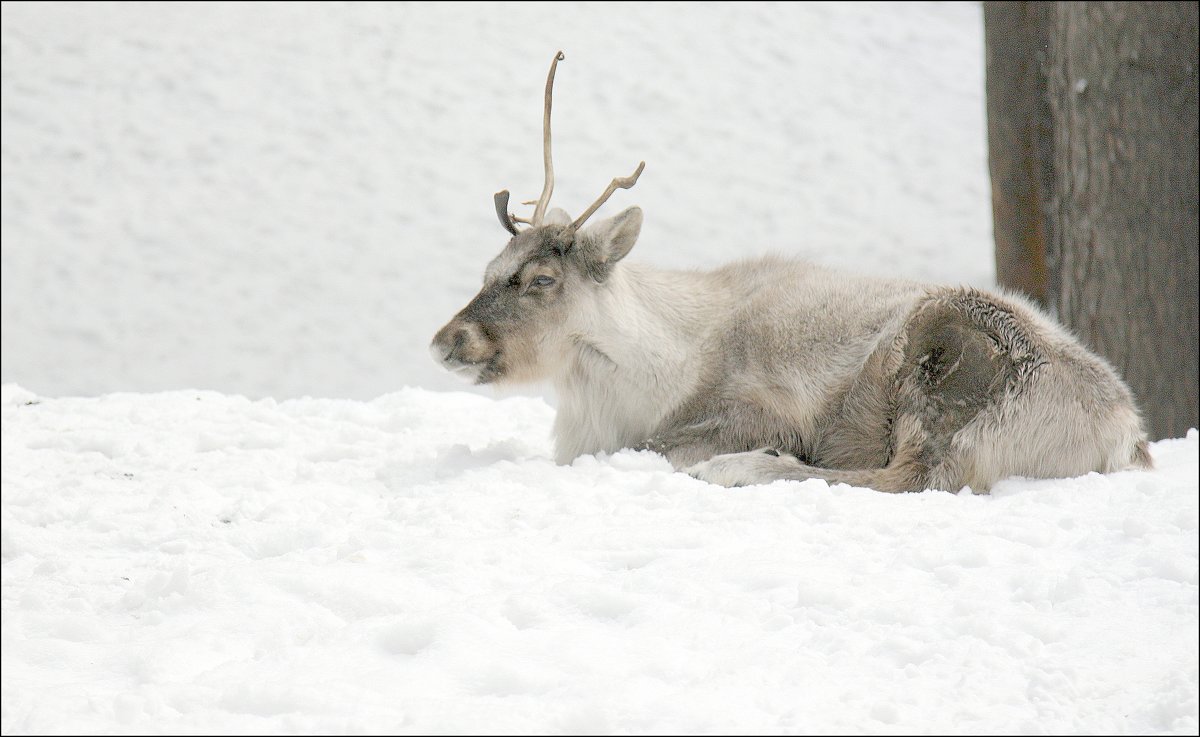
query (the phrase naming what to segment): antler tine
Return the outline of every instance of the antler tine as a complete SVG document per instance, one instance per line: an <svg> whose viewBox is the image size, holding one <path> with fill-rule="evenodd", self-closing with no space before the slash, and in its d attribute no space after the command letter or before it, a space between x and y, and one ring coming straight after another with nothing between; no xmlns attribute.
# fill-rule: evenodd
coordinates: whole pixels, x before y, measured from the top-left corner
<svg viewBox="0 0 1200 737"><path fill-rule="evenodd" d="M509 190L502 190L494 194L494 202L497 216L503 226L514 236L519 233L513 221L512 217L508 212L508 206L510 195Z"/></svg>
<svg viewBox="0 0 1200 737"><path fill-rule="evenodd" d="M627 189L632 187L637 181L645 166L645 162L641 161L633 174L627 177L614 178L603 194L584 212L571 225L572 230L578 230L587 219L619 188Z"/></svg>
<svg viewBox="0 0 1200 737"><path fill-rule="evenodd" d="M552 91L556 68L558 62L565 59L565 55L559 50L552 61L546 82L543 125L543 136L545 179L543 191L537 203L532 219L532 225L536 226L541 225L553 190L554 180L551 147L551 127Z"/></svg>

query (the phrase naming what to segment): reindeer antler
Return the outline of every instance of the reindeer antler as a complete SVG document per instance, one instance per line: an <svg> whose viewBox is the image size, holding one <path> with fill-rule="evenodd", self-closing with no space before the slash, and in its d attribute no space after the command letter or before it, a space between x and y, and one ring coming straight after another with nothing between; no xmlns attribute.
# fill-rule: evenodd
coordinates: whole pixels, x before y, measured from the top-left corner
<svg viewBox="0 0 1200 737"><path fill-rule="evenodd" d="M572 230L576 230L619 188L627 189L632 187L637 181L645 166L645 162L641 161L633 174L627 177L614 178L608 187L600 197L583 213L571 225Z"/></svg>
<svg viewBox="0 0 1200 737"><path fill-rule="evenodd" d="M518 233L516 223L528 224L535 228L542 225L554 186L554 178L551 143L551 121L553 85L558 62L566 59L564 54L560 49L552 60L545 87L543 127L544 166L545 172L544 187L538 201L526 201L521 204L527 205L536 204L535 211L530 219L519 217L507 210L510 197L508 190L497 192L494 197L497 215L503 226L514 235ZM627 177L614 178L603 194L578 218L571 224L569 231L575 231L619 188L630 188L635 184L646 164L642 160L633 174Z"/></svg>
<svg viewBox="0 0 1200 737"><path fill-rule="evenodd" d="M553 190L554 180L551 144L551 134L550 123L551 119L553 83L558 62L566 58L560 49L552 61L546 82L543 125L543 136L545 179L542 194L536 202L531 200L522 202L526 205L537 204L532 219L521 218L508 211L510 195L508 189L497 192L494 197L497 215L503 227L515 236L518 232L515 223L523 223L536 227L542 223Z"/></svg>
<svg viewBox="0 0 1200 737"><path fill-rule="evenodd" d="M544 101L543 134L544 162L545 176L543 191L537 202L532 219L532 226L536 227L542 224L554 185L554 178L551 145L551 120L553 84L558 61L565 60L565 56L560 49L556 54L551 64L546 83Z"/></svg>
<svg viewBox="0 0 1200 737"><path fill-rule="evenodd" d="M497 216L501 223L512 235L516 236L518 232L512 217L507 210L510 197L509 190L502 190L494 194L494 200Z"/></svg>

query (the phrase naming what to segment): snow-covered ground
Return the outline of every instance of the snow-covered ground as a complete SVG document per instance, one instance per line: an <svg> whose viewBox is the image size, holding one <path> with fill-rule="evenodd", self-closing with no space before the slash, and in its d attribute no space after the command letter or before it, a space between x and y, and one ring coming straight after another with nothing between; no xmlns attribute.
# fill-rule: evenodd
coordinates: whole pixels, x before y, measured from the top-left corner
<svg viewBox="0 0 1200 737"><path fill-rule="evenodd" d="M660 456L632 451L555 466L548 437L553 410L541 400L407 389L373 400L252 400L213 393L114 394L93 399L48 399L7 384L3 392L3 733L392 733L857 733L1195 734L1197 729L1197 434L1152 445L1157 470L1055 481L1007 480L988 497L938 492L890 495L811 480L729 491L672 471Z"/></svg>
<svg viewBox="0 0 1200 737"><path fill-rule="evenodd" d="M982 27L978 4L188 4L3 3L2 12L2 432L0 732L13 733L604 732L641 733L1197 733L1198 434L1153 444L1156 470L1052 481L1006 480L987 496L939 493L888 495L810 480L728 491L673 472L660 456L628 451L556 467L550 457L551 399L464 392L428 358L429 338L476 290L484 264L506 241L492 211L492 192L507 186L519 200L541 191L541 89L552 52L565 50L555 94L556 204L576 212L642 158L648 167L634 190L616 194L606 211L640 203L648 218L633 257L666 266L710 266L743 255L783 251L866 272L986 286L993 280L982 99Z"/></svg>
<svg viewBox="0 0 1200 737"><path fill-rule="evenodd" d="M554 97L556 203L576 214L643 158L648 167L634 190L617 194L599 217L639 203L647 218L634 258L671 267L705 266L768 251L805 255L863 272L986 285L994 280L984 126L982 22L978 4L618 4L18 3L4 2L2 13L2 313L0 378L51 396L193 388L280 399L307 395L370 399L406 386L454 390L460 386L427 358L431 336L478 288L484 266L508 238L495 219L491 195L503 187L525 200L542 191L542 90L551 56L564 49Z"/></svg>

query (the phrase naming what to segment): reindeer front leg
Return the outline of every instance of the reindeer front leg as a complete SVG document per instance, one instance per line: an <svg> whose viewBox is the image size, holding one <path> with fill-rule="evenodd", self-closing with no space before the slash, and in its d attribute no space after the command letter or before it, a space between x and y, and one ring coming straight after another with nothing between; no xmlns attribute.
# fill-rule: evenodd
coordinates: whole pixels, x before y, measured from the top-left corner
<svg viewBox="0 0 1200 737"><path fill-rule="evenodd" d="M681 470L698 479L714 484L727 487L736 487L771 483L777 479L798 480L813 477L803 474L804 465L794 456L768 448L764 448L753 451L717 455Z"/></svg>
<svg viewBox="0 0 1200 737"><path fill-rule="evenodd" d="M925 489L928 476L917 462L901 460L881 469L847 470L824 469L805 464L795 457L768 448L754 451L718 455L682 470L695 478L726 487L736 487L771 483L777 480L803 480L819 478L830 484L840 483L888 492L920 491Z"/></svg>

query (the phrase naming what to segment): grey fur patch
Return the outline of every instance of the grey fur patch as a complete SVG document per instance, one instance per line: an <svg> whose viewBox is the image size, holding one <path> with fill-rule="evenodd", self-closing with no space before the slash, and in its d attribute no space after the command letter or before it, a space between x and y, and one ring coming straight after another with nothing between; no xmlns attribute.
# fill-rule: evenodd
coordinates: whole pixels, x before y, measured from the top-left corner
<svg viewBox="0 0 1200 737"><path fill-rule="evenodd" d="M924 432L923 445L914 457L915 461L929 468L947 456L955 434L991 403L997 400L1008 383L1015 380L1015 362L1012 355L999 347L1000 341L975 322L987 311L963 309L963 302L936 300L920 308L905 327L907 345L900 378L898 414L913 414ZM975 307L978 301L971 299L966 303Z"/></svg>

